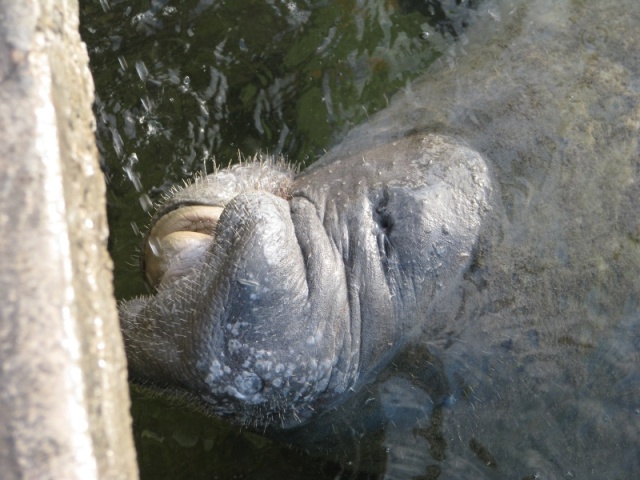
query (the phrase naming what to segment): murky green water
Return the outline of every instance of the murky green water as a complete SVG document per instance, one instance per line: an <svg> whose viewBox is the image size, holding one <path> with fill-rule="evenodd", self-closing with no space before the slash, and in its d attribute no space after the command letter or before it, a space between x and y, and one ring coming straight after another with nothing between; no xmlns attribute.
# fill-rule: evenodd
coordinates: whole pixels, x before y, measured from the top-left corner
<svg viewBox="0 0 640 480"><path fill-rule="evenodd" d="M445 16L440 8L417 10L412 2L358 1L219 1L209 0L157 1L85 0L81 2L81 32L89 50L96 89L97 138L103 166L108 183L108 209L117 298L127 298L146 292L140 278L135 252L153 204L172 186L199 171L211 171L214 160L223 166L237 158L238 152L249 156L259 150L286 156L293 164L308 165L353 126L386 105L390 96L425 69L444 49L442 38L437 40L438 46L424 37L436 38L436 30L450 33L462 29L466 18L464 7Z"/></svg>
<svg viewBox="0 0 640 480"><path fill-rule="evenodd" d="M355 125L387 105L390 96L419 75L447 49L454 36L462 32L475 13L466 7L477 2L444 2L450 6L444 9L439 2L366 0L321 1L313 0L249 0L237 1L197 0L80 0L81 34L88 47L96 89L97 140L108 188L108 212L111 234L109 247L115 263L115 292L120 300L148 292L139 271L137 251L153 205L173 185L201 171L211 171L214 162L223 165L235 160L239 152L249 156L259 150L283 155L301 167L312 162ZM314 460L256 436L238 432L220 422L180 408L170 409L165 402L148 398L137 390L133 392L134 427L142 478L334 478L342 472L343 478L359 478L324 460Z"/></svg>

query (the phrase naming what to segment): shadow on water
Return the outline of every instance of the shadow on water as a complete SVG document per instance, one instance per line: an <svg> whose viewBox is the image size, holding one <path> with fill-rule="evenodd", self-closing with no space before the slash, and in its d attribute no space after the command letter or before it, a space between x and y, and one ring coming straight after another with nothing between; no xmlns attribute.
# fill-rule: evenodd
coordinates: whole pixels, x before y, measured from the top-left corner
<svg viewBox="0 0 640 480"><path fill-rule="evenodd" d="M96 91L97 142L106 179L111 252L115 265L115 289L118 300L148 292L140 276L136 252L154 204L174 185L193 175L236 160L239 151L248 156L260 150L283 155L301 167L314 161L349 130L388 104L389 97L424 71L473 20L475 2L320 0L254 0L232 1L202 0L80 0L81 34L88 47ZM135 435L142 478L369 478L322 460L315 460L247 432L239 432L216 420L187 409L167 406L166 402L134 388L132 395Z"/></svg>

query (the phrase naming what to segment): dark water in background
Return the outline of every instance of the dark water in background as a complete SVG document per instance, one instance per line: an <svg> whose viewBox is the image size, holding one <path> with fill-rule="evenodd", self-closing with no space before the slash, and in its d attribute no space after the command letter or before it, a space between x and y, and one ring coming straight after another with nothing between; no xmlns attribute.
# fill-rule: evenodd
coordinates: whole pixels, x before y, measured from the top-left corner
<svg viewBox="0 0 640 480"><path fill-rule="evenodd" d="M285 155L292 163L308 166L352 127L387 105L389 96L422 73L428 65L443 54L473 15L469 2L358 0L325 1L311 0L181 0L80 0L81 34L88 47L96 91L97 141L106 178L111 253L115 263L115 289L118 300L148 292L140 276L136 253L153 205L173 185L201 170L211 171L214 159L223 165L236 159L239 151L248 156L259 150ZM173 408L134 389L133 394L134 429L142 478L367 478L366 474L353 474L327 461L311 459L260 437L234 429L179 406Z"/></svg>
<svg viewBox="0 0 640 480"><path fill-rule="evenodd" d="M88 47L96 89L97 140L108 185L108 215L112 234L110 248L115 264L115 291L118 299L145 293L135 255L152 206L170 186L203 170L211 171L213 159L223 166L237 158L239 152L249 156L259 150L286 156L293 164L308 165L353 126L387 105L389 96L420 74L447 46L437 31L445 32L449 42L454 32L461 31L471 12L462 5L443 11L440 2L364 0L325 1L311 0L284 1L280 0L231 1L199 0L167 1L81 0L81 34Z"/></svg>

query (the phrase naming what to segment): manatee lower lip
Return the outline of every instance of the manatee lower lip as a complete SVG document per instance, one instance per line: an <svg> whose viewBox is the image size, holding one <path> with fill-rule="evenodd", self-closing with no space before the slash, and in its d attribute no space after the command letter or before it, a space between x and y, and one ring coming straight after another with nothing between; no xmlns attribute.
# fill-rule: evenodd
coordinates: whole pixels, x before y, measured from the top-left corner
<svg viewBox="0 0 640 480"><path fill-rule="evenodd" d="M144 252L144 269L147 280L152 286L156 287L162 282L176 279L189 273L194 267L198 265L215 236L215 229L223 207L196 205L183 207L171 211L157 220L150 232L145 243Z"/></svg>

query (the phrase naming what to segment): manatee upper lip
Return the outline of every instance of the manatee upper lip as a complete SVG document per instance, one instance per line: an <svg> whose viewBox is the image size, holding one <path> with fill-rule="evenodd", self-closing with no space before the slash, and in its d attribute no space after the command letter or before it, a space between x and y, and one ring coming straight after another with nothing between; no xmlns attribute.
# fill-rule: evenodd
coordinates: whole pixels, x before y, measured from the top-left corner
<svg viewBox="0 0 640 480"><path fill-rule="evenodd" d="M144 244L143 265L146 278L150 285L157 288L161 282L175 279L186 275L199 263L215 236L215 230L223 208L219 206L199 205L187 205L178 207L159 217L151 229Z"/></svg>

